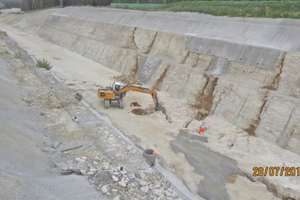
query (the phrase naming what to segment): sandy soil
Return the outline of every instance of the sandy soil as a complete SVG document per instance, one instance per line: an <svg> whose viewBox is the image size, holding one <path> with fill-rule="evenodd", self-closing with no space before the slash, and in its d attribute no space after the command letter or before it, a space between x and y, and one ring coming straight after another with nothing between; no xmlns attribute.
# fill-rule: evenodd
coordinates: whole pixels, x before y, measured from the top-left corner
<svg viewBox="0 0 300 200"><path fill-rule="evenodd" d="M31 123L26 120L18 119L26 125L31 124L37 125L42 128L36 136L41 139L42 144L38 146L42 152L48 153L48 158L43 161L34 158L30 158L30 163L22 162L27 166L23 168L14 163L11 166L19 168L19 174L27 173L27 167L35 164L38 166L47 165L50 171L49 179L53 180L50 184L48 179L41 179L37 181L41 186L42 193L36 198L47 199L68 199L69 193L64 191L65 189L58 184L59 189L55 187L57 178L58 183L61 179L68 181L63 175L72 175L85 176L83 179L85 185L87 179L90 184L91 191L85 191L84 186L77 191L89 194L78 195L75 191L76 198L70 193L70 199L82 198L93 199L151 199L156 198L165 199L166 197L174 199L180 199L178 195L173 189L172 185L159 172L152 170L141 155L140 150L130 143L112 124L109 119L95 111L84 101L78 101L69 90L67 87L59 83L52 72L36 67L36 65L23 49L20 48L16 43L6 36L0 35L6 41L3 44L4 49L0 51L3 56L10 61L9 69L17 76L20 85L27 89L31 89L29 93L24 93L22 99L28 107L37 109L37 113L26 112L26 117ZM0 194L0 198L11 199L16 195L15 199L23 199L19 191L15 192L5 185L15 184L12 179L2 179L5 183L1 184L1 188L6 189ZM3 144L3 163L11 163L11 158L16 158L5 151L11 149ZM79 185L82 180L75 177L73 185L67 184L71 191ZM40 187L31 182L26 182L21 188L32 188L37 189ZM42 192L44 188L51 191L52 187L54 191L58 189L64 194ZM36 196L30 189L31 193L26 196L27 200ZM119 165L124 167L126 173L120 173ZM11 133L5 129L3 132L4 138ZM13 140L15 146L20 145L21 141ZM75 115L81 121L76 121L72 119ZM36 176L41 178L42 174L38 173ZM4 172L9 171L11 169L4 169ZM10 85L4 82L3 85ZM17 132L17 137L21 134ZM18 154L22 155L22 151Z"/></svg>
<svg viewBox="0 0 300 200"><path fill-rule="evenodd" d="M224 137L219 131L217 134L213 131L232 126L223 119L213 116L207 117L206 122L211 129L203 135L208 138L208 143L205 141L198 141L192 137L198 135L197 131L202 122L193 120L185 130L191 138L179 137L180 130L195 116L195 111L184 102L174 99L163 93L157 93L161 102L167 110L167 115L171 118L172 124L168 121L163 113L159 112L143 116L136 115L131 112L134 108L129 106L133 102L138 102L144 108L154 107L151 97L144 94L136 93L128 93L125 99L125 109L120 109L117 107L112 107L108 110L104 109L103 102L97 98L97 90L99 85L103 86L112 84L115 76L121 75L120 74L101 65L85 58L77 54L43 40L35 36L20 31L1 23L0 28L6 30L11 38L13 39L35 59L45 59L51 62L54 66L51 70L62 84L66 84L73 93L79 92L83 95L83 99L94 109L108 116L116 127L131 138L139 148L153 148L160 154L159 163L182 179L193 194L199 193L201 196L210 199L238 199L248 193L248 199L269 199L276 198L266 187L257 182L252 182L244 176L245 172L251 174L252 168L259 165L275 165L273 160L269 159L265 159L264 149L258 149L263 139L250 137L243 131L237 128L223 131ZM269 146L276 152L282 152L286 161L293 165L299 165L297 158L300 157L269 143ZM247 145L247 150L239 141L243 138L254 142L252 146ZM214 169L211 171L219 173L217 176L212 173L207 173L206 168ZM206 163L202 160L200 154L205 154ZM194 144L188 148L183 148L188 145L190 140ZM234 166L227 171L221 167ZM229 177L236 175L233 181L229 181ZM220 156L211 150L219 152L224 155ZM220 163L212 162L217 158ZM288 184L289 180L283 180L283 182ZM213 159L211 155L215 155L218 157ZM299 185L299 181L295 181L294 184ZM212 179L217 179L216 182L211 182ZM258 190L261 192L248 192ZM205 185L209 189L203 189ZM209 192L203 195L203 191ZM196 198L201 199L200 195ZM228 159L230 157L236 160ZM197 160L193 159L194 155ZM223 179L220 184L219 180ZM248 154L245 156L246 150Z"/></svg>

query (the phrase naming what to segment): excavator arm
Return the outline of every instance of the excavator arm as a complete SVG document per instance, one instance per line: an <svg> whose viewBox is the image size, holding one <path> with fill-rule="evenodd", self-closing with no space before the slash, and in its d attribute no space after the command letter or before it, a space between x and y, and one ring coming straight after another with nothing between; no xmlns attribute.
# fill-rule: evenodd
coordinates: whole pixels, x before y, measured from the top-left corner
<svg viewBox="0 0 300 200"><path fill-rule="evenodd" d="M153 100L155 105L155 109L158 110L160 110L160 105L158 101L157 94L157 93L154 89L150 90L149 88L144 88L139 86L129 85L128 85L123 88L124 89L119 90L116 94L118 94L128 91L133 91L149 94L151 94Z"/></svg>

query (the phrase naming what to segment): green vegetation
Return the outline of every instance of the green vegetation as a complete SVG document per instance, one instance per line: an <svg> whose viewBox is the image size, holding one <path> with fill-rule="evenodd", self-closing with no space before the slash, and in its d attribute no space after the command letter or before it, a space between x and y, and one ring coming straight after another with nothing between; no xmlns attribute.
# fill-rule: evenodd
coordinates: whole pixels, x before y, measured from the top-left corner
<svg viewBox="0 0 300 200"><path fill-rule="evenodd" d="M120 3L135 4L138 2L138 4L164 4L165 1L163 0L113 0L112 4L113 3ZM166 3L170 3L174 1L171 0L166 0Z"/></svg>
<svg viewBox="0 0 300 200"><path fill-rule="evenodd" d="M255 17L278 18L289 18L300 19L300 1L187 1L185 2L179 2L167 4L153 10L165 10L177 12L185 11L186 12L196 12L210 14L217 16L243 17Z"/></svg>
<svg viewBox="0 0 300 200"><path fill-rule="evenodd" d="M278 18L289 18L300 19L300 0L292 1L259 1L243 0L245 1L234 0L228 1L210 0L201 1L197 0L191 1L169 0L61 0L12 0L17 2L21 1L20 5L23 11L44 9L47 8L60 6L62 2L63 7L68 6L83 6L87 5L94 6L106 6L114 3L113 7L122 8L144 10L162 10L178 12L184 11L187 12L196 12L210 14L217 16L244 17L255 17ZM151 6L153 4L163 4L160 8L155 5ZM11 1L9 0L0 0L0 1ZM164 5L163 3L168 3Z"/></svg>
<svg viewBox="0 0 300 200"><path fill-rule="evenodd" d="M52 94L48 93L47 101L47 105L50 106L52 102L51 95Z"/></svg>
<svg viewBox="0 0 300 200"><path fill-rule="evenodd" d="M6 50L5 49L5 54L9 54L10 53Z"/></svg>
<svg viewBox="0 0 300 200"><path fill-rule="evenodd" d="M163 6L160 4L135 4L137 3L133 4L119 3L113 3L112 2L111 7L119 8L132 9L138 8L136 9L142 10L146 10L144 11L151 9Z"/></svg>
<svg viewBox="0 0 300 200"><path fill-rule="evenodd" d="M278 18L289 18L300 19L300 0L292 1L259 1L243 0L245 1L233 0L229 1L209 0L201 1L197 0L191 1L169 0L61 0L12 0L17 2L21 1L20 5L23 11L36 10L52 7L63 5L63 7L68 6L83 6L87 5L94 6L106 6L114 3L113 7L130 9L163 11L162 10L178 12L184 11L187 12L196 12L210 14L217 16L244 17L255 17ZM163 4L159 7L151 4ZM0 1L11 1L9 0L0 0ZM164 5L163 3L168 3Z"/></svg>
<svg viewBox="0 0 300 200"><path fill-rule="evenodd" d="M37 66L41 68L46 68L44 69L50 70L52 67L50 63L51 62L46 61L48 60L42 59L44 60L37 60Z"/></svg>

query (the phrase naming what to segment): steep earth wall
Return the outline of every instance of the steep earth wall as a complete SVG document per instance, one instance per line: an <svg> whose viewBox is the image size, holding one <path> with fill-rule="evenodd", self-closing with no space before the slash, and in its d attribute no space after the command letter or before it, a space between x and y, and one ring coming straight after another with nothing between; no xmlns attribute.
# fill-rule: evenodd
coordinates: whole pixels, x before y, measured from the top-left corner
<svg viewBox="0 0 300 200"><path fill-rule="evenodd" d="M196 119L204 119L209 114L219 115L234 124L241 118L239 125L251 135L257 135L299 154L300 124L300 43L298 36L300 32L300 20L229 18L222 18L192 13L148 12L110 9L80 8L69 7L62 9L35 13L9 19L8 23L37 35L53 43L69 49L119 72L133 76L141 82L163 92L169 93L173 97L187 101L189 104L196 105L195 109L199 109Z"/></svg>

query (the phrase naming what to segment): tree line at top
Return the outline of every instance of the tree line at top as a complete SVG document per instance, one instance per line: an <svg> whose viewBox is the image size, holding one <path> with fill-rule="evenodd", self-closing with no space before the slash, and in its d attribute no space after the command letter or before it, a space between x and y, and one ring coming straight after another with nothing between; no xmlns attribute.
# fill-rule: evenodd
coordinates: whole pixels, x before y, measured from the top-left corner
<svg viewBox="0 0 300 200"><path fill-rule="evenodd" d="M15 8L19 8L20 6L20 2L23 0L0 0L0 9L6 9Z"/></svg>
<svg viewBox="0 0 300 200"><path fill-rule="evenodd" d="M42 9L59 6L64 6L62 7L69 6L83 6L87 5L94 6L106 6L111 4L113 0L0 0L0 9L19 8L23 11L37 10Z"/></svg>

